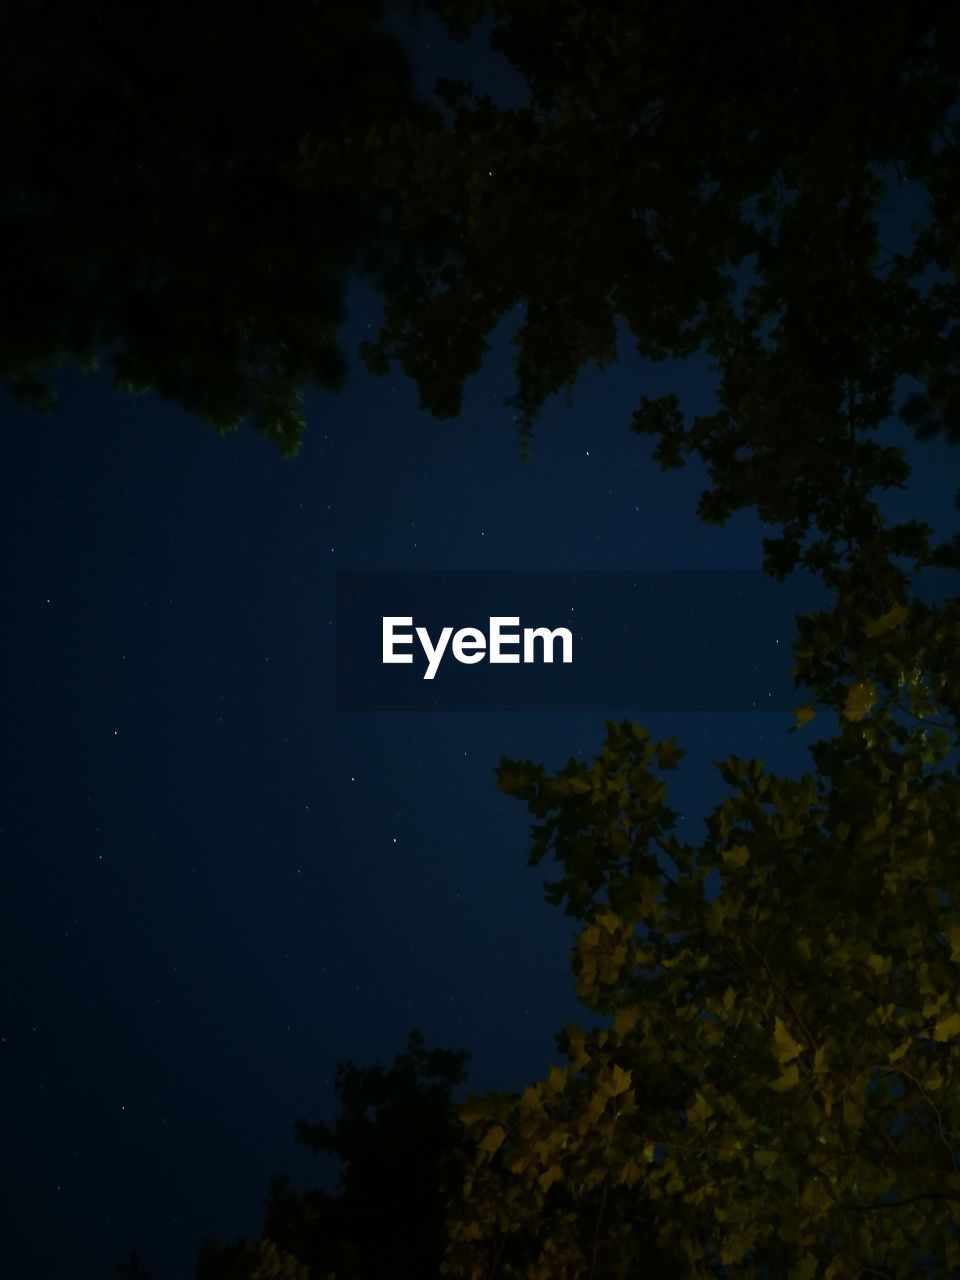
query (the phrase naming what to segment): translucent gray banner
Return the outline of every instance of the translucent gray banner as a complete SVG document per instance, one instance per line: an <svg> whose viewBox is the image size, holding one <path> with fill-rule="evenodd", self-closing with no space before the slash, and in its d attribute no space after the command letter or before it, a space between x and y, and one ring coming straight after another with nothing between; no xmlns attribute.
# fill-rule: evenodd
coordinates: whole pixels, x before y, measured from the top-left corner
<svg viewBox="0 0 960 1280"><path fill-rule="evenodd" d="M831 606L831 595L813 575L797 574L781 585L760 571L544 571L342 571L337 574L337 710L631 710L786 710L804 700L790 674L796 615Z"/></svg>

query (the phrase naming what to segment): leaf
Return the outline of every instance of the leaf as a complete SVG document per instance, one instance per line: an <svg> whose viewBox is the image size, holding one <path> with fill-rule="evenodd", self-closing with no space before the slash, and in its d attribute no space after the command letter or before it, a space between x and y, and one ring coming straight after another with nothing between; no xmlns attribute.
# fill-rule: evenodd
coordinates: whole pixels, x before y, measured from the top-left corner
<svg viewBox="0 0 960 1280"><path fill-rule="evenodd" d="M776 1092L784 1092L793 1088L800 1083L800 1074L797 1065L794 1064L787 1067L778 1079L770 1084L770 1089Z"/></svg>
<svg viewBox="0 0 960 1280"><path fill-rule="evenodd" d="M879 617L867 623L864 628L864 635L869 638L879 635L900 625L907 617L908 609L906 605L899 604L893 606L885 613Z"/></svg>
<svg viewBox="0 0 960 1280"><path fill-rule="evenodd" d="M478 1147L479 1151L491 1156L500 1148L506 1136L505 1130L501 1125L497 1124L487 1131L483 1139L479 1142Z"/></svg>
<svg viewBox="0 0 960 1280"><path fill-rule="evenodd" d="M689 1122L696 1124L704 1124L708 1118L714 1114L714 1110L698 1090L695 1094L695 1101L693 1106L687 1108L686 1114Z"/></svg>
<svg viewBox="0 0 960 1280"><path fill-rule="evenodd" d="M806 1252L791 1269L788 1276L788 1280L815 1280L818 1268L817 1254Z"/></svg>
<svg viewBox="0 0 960 1280"><path fill-rule="evenodd" d="M538 1185L545 1194L555 1182L562 1180L562 1169L557 1164L550 1166L538 1179Z"/></svg>
<svg viewBox="0 0 960 1280"><path fill-rule="evenodd" d="M559 780L556 784L556 789L560 792L566 795L579 795L588 793L592 789L590 784L582 775L575 775L570 777Z"/></svg>
<svg viewBox="0 0 960 1280"><path fill-rule="evenodd" d="M675 769L679 762L687 753L678 747L674 738L669 738L657 744L656 751L657 763L661 769Z"/></svg>
<svg viewBox="0 0 960 1280"><path fill-rule="evenodd" d="M749 1240L744 1233L734 1231L723 1240L720 1251L720 1262L726 1265L735 1264L743 1259L750 1247Z"/></svg>
<svg viewBox="0 0 960 1280"><path fill-rule="evenodd" d="M933 1038L937 1042L944 1042L960 1035L960 1012L955 1011L938 1019L935 1025Z"/></svg>
<svg viewBox="0 0 960 1280"><path fill-rule="evenodd" d="M749 851L745 845L738 845L723 853L723 862L736 868L744 866L749 859Z"/></svg>
<svg viewBox="0 0 960 1280"><path fill-rule="evenodd" d="M546 1084L546 1089L548 1093L555 1095L559 1094L563 1092L567 1083L567 1073L563 1068L556 1066L551 1066L549 1070L548 1077Z"/></svg>
<svg viewBox="0 0 960 1280"><path fill-rule="evenodd" d="M617 1010L614 1016L613 1028L616 1035L622 1037L631 1031L639 1016L640 1010L638 1006L632 1005Z"/></svg>
<svg viewBox="0 0 960 1280"><path fill-rule="evenodd" d="M853 722L859 722L877 702L878 696L875 686L870 681L863 681L852 684L848 689L843 710L844 717Z"/></svg>
<svg viewBox="0 0 960 1280"><path fill-rule="evenodd" d="M615 1097L625 1092L630 1088L632 1080L631 1072L614 1063L609 1080L604 1087L609 1096Z"/></svg>
<svg viewBox="0 0 960 1280"><path fill-rule="evenodd" d="M864 1121L864 1116L862 1108L855 1103L852 1099L845 1097L843 1101L843 1120L845 1125L854 1132L858 1132L863 1127Z"/></svg>
<svg viewBox="0 0 960 1280"><path fill-rule="evenodd" d="M774 1038L774 1052L778 1062L782 1065L798 1057L804 1046L794 1038L781 1018L777 1016L775 1020Z"/></svg>
<svg viewBox="0 0 960 1280"><path fill-rule="evenodd" d="M620 919L612 910L606 909L597 913L595 919L595 923L609 933L613 933L622 926Z"/></svg>
<svg viewBox="0 0 960 1280"><path fill-rule="evenodd" d="M795 728L801 728L812 720L817 714L815 708L808 704L794 708L795 720Z"/></svg>
<svg viewBox="0 0 960 1280"><path fill-rule="evenodd" d="M907 1039L888 1054L888 1061L892 1063L896 1062L904 1057L913 1043L911 1039Z"/></svg>
<svg viewBox="0 0 960 1280"><path fill-rule="evenodd" d="M464 1103L458 1113L460 1121L465 1128L470 1129L481 1123L490 1119L488 1112L480 1109L480 1099L474 1097L472 1100Z"/></svg>

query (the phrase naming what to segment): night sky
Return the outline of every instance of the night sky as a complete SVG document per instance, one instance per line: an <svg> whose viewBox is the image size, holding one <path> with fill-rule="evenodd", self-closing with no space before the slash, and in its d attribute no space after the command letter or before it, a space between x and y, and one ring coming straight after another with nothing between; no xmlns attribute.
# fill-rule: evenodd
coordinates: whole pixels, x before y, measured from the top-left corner
<svg viewBox="0 0 960 1280"><path fill-rule="evenodd" d="M62 408L48 421L3 404L8 452L0 483L8 549L3 636L4 714L0 864L0 1064L5 1148L15 1167L5 1198L4 1261L9 1275L95 1280L136 1248L161 1280L190 1276L202 1237L256 1237L269 1174L289 1171L299 1185L330 1185L331 1168L294 1144L296 1118L333 1119L336 1061L390 1061L414 1026L433 1044L471 1052L471 1089L523 1087L557 1059L552 1035L579 1014L569 974L570 921L542 901L542 871L527 868L529 815L495 789L494 770L501 753L559 766L571 755L592 756L622 706L595 713L345 713L334 710L334 590L336 569L758 569L762 527L750 516L710 529L693 514L705 478L697 466L663 474L628 423L640 396L679 390L685 408L706 411L712 398L704 364L646 366L626 353L616 369L582 375L573 407L551 402L537 429L531 461L523 463L508 395L511 353L505 328L456 421L438 422L417 409L416 391L400 374L376 381L360 369L355 347L376 326L377 300L356 285L343 337L354 371L342 397L307 393L307 434L300 457L287 463L249 427L221 440L173 404L113 394L108 375L61 377ZM723 787L710 762L735 752L791 773L807 768L809 735L788 735L790 713L637 713L656 738L674 736L689 754L673 777L668 803L682 814L681 835L693 839ZM954 527L955 456L940 442L916 445L894 425L884 435L910 447L912 488L885 503L891 515L920 515L944 538ZM421 30L418 52L427 68L434 51Z"/></svg>

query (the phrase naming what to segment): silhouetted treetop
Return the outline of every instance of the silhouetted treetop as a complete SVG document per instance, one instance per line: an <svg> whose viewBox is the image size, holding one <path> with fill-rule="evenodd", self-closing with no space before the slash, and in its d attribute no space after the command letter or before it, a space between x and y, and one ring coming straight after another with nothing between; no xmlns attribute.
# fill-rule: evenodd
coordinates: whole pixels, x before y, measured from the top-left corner
<svg viewBox="0 0 960 1280"><path fill-rule="evenodd" d="M663 466L678 466L693 452L707 464L711 486L701 499L700 516L714 523L749 505L782 533L766 542L766 568L781 576L798 562L821 571L850 542L872 535L887 556L932 554L921 526L884 530L872 494L903 482L909 470L901 451L877 443L875 428L898 411L923 434L960 439L956 222L960 205L957 105L960 100L960 21L950 6L925 4L745 6L627 4L438 2L436 7L460 33L482 16L493 19L491 43L526 78L531 92L524 106L506 109L462 82L441 86L454 121L442 134L401 124L379 140L385 183L402 188L406 267L396 271L381 335L364 349L370 369L383 373L396 361L417 381L423 406L442 417L458 413L464 381L481 366L491 334L504 316L517 316L512 403L526 435L549 396L572 387L583 366L613 362L623 333L643 356L654 359L706 353L717 374L717 411L688 419L676 395L652 401L639 390L634 430L653 437ZM421 247L432 231L440 247L432 257Z"/></svg>
<svg viewBox="0 0 960 1280"><path fill-rule="evenodd" d="M333 136L348 146L374 124L423 116L413 100L406 57L379 23L380 5L370 0L299 5L279 11L246 0L127 4L112 0L35 0L5 5L0 20L0 299L0 376L20 401L45 409L54 403L47 372L67 356L91 365L100 351L107 351L119 389L153 389L226 431L251 413L259 429L288 454L296 452L303 424L298 406L306 383L338 390L346 370L336 333L344 315L344 279L377 238L383 201L370 190L306 191L289 172L305 139Z"/></svg>

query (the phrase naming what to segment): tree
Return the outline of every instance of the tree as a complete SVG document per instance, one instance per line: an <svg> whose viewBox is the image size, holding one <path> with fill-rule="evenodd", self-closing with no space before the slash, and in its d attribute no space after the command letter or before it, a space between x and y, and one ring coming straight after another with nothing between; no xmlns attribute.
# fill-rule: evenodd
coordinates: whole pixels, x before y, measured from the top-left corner
<svg viewBox="0 0 960 1280"><path fill-rule="evenodd" d="M506 110L466 83L440 85L453 122L441 131L404 122L367 142L385 188L403 193L399 267L389 288L384 328L364 350L370 369L383 374L396 361L418 384L422 405L441 417L458 413L464 380L480 367L496 324L519 311L512 404L527 438L546 398L573 385L582 367L616 360L620 325L645 358L708 354L717 372L717 411L687 420L676 397L640 398L632 427L653 439L662 465L678 467L691 452L705 460L711 483L698 512L712 523L750 505L781 532L765 541L765 568L783 577L797 562L822 572L869 535L887 556L930 557L929 530L917 521L886 529L870 491L901 485L910 471L901 450L878 444L875 429L896 410L922 434L960 440L956 226L960 211L960 154L955 120L960 90L960 22L954 8L938 4L846 5L739 6L735 23L724 8L703 3L586 5L581 1L436 0L456 36L485 16L492 23L491 45L527 80L529 100ZM884 208L897 196L907 206L892 226ZM960 542L935 551L941 562L958 562ZM333 152L320 147L315 163L327 171Z"/></svg>
<svg viewBox="0 0 960 1280"><path fill-rule="evenodd" d="M446 80L438 85L451 122L414 101L404 56L380 24L377 0L305 6L280 20L252 3L126 7L115 1L19 0L0 20L4 49L0 283L9 306L2 323L0 376L24 403L50 404L45 369L67 355L90 361L106 347L121 388L153 387L227 430L249 413L286 454L295 452L303 427L298 405L303 385L340 386L345 364L336 340L347 273L365 269L387 295L385 326L365 354L374 372L396 361L417 381L424 406L442 417L457 413L464 379L479 368L497 322L521 308L513 402L527 436L546 398L573 385L582 366L616 358L618 323L646 357L709 355L717 366L719 410L687 423L676 402L640 399L633 427L653 437L664 466L699 453L712 476L700 513L714 521L758 500L763 518L783 529L767 546L768 567L782 573L802 555L820 562L860 528L872 527L894 555L925 549L922 527L882 531L866 489L901 484L906 463L870 435L896 404L919 434L959 439L956 239L960 170L955 122L960 68L960 18L942 4L834 5L814 0L784 8L748 3L736 16L698 0L672 5L429 0L457 37L488 17L492 45L528 83L528 101L504 110L469 85ZM895 227L904 244L890 246L882 209L895 193L906 193L920 215L915 235ZM824 452L838 463L823 476Z"/></svg>
<svg viewBox="0 0 960 1280"><path fill-rule="evenodd" d="M0 379L21 403L49 410L56 401L48 373L68 357L90 366L106 351L119 390L155 390L225 432L249 415L287 456L297 451L303 426L299 405L305 383L340 389L346 366L336 335L344 316L344 286L348 273L369 268L389 205L368 186L324 192L298 183L296 165L301 144L332 136L349 148L372 126L393 119L425 120L424 109L415 102L405 55L381 25L379 0L301 5L281 15L249 1L126 5L118 0L18 0L0 14L0 299Z"/></svg>
<svg viewBox="0 0 960 1280"><path fill-rule="evenodd" d="M552 854L562 871L547 895L582 922L571 961L579 999L603 1021L591 1031L570 1025L557 1041L565 1062L522 1093L473 1098L462 1111L475 1151L452 1222L445 1275L540 1277L832 1277L948 1275L960 1269L960 859L957 843L960 779L944 763L953 743L901 724L878 690L852 686L835 736L811 748L818 772L793 781L768 774L761 759L717 762L730 793L709 817L707 838L698 849L676 838L663 775L683 754L672 741L653 743L639 725L608 723L603 751L591 765L572 760L552 776L530 762L502 761L498 785L526 802L534 818L532 863ZM960 639L960 606L953 602L953 643Z"/></svg>
<svg viewBox="0 0 960 1280"><path fill-rule="evenodd" d="M504 111L462 84L445 87L454 127L421 143L421 165L405 167L407 227L457 245L425 265L413 251L367 359L374 372L397 360L417 381L425 408L452 415L499 319L520 305L513 403L528 430L549 394L572 385L583 364L615 359L618 321L647 357L710 353L718 374L718 411L687 422L677 397L640 401L633 428L652 437L664 467L699 453L711 478L698 513L714 524L749 506L781 531L764 542L764 567L779 578L803 564L836 588L835 608L800 620L794 675L811 693L796 722L836 716L837 730L812 748L816 772L794 780L767 774L762 760L717 762L729 790L698 849L676 839L662 776L681 756L673 742L653 744L640 726L613 725L593 767L572 761L553 777L531 762L503 760L498 782L532 811L534 863L552 853L561 869L546 895L582 922L572 964L578 995L602 1025L567 1028L557 1041L564 1062L522 1092L473 1099L462 1112L474 1155L452 1216L445 1275L566 1280L590 1276L844 1277L952 1274L960 1268L960 1051L957 776L949 763L960 714L960 601L932 609L911 596L911 565L957 564L958 540L935 549L921 521L886 527L875 496L909 475L903 451L879 446L874 434L912 378L901 416L922 433L959 437L956 409L957 44L953 17L941 8L889 6L877 22L856 6L832 13L819 4L738 13L739 31L714 6L551 6L549 39L542 4L518 5L441 5L454 20L493 14L493 43L529 79L530 103ZM879 206L897 182L928 192L930 213L906 250L885 248ZM395 131L394 155L414 130Z"/></svg>
<svg viewBox="0 0 960 1280"><path fill-rule="evenodd" d="M462 1178L463 1132L451 1094L465 1079L468 1054L426 1047L422 1034L411 1032L405 1052L398 1054L391 1066L360 1067L350 1061L338 1064L335 1086L341 1105L334 1125L300 1120L295 1127L296 1138L314 1151L335 1154L343 1168L337 1193L294 1191L286 1177L273 1178L265 1208L262 1237L258 1244L207 1242L196 1273L200 1280L326 1280L332 1274L339 1280L426 1280L437 1275L446 1244L445 1203L457 1192Z"/></svg>

